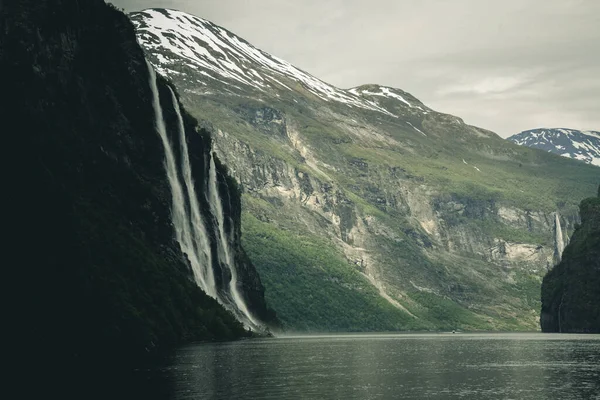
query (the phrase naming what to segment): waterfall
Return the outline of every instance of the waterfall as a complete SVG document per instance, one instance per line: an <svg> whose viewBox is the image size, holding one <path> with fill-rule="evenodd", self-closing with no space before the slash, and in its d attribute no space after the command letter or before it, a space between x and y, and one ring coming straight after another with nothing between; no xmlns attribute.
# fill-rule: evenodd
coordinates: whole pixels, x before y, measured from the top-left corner
<svg viewBox="0 0 600 400"><path fill-rule="evenodd" d="M202 255L202 265L207 266L198 273L203 276L200 280L206 284L205 292L212 297L216 299L217 295L214 274L212 267L212 257L210 245L206 228L203 220L195 190L195 186L192 177L189 156L185 134L185 129L179 105L175 95L171 88L169 88L178 120L178 124L181 158L181 166L189 203L190 213L191 236L195 247L195 255Z"/></svg>
<svg viewBox="0 0 600 400"><path fill-rule="evenodd" d="M556 265L561 261L563 252L565 247L565 244L563 238L563 234L561 225L560 220L560 216L558 212L556 212L555 214L554 233L555 239L554 260Z"/></svg>
<svg viewBox="0 0 600 400"><path fill-rule="evenodd" d="M216 219L217 225L215 228L215 233L218 237L217 246L220 258L229 270L231 275L231 280L229 284L229 294L234 303L235 307L243 314L244 322L251 327L256 327L260 326L252 316L241 295L237 284L238 280L234 261L232 258L230 246L230 236L225 233L224 216L221 199L218 191L216 167L212 152L209 156L209 201L212 214Z"/></svg>
<svg viewBox="0 0 600 400"><path fill-rule="evenodd" d="M212 297L216 297L216 293L214 279L210 281L206 278L212 275L212 264L203 264L197 253L197 246L195 246L189 217L186 211L186 203L182 186L179 180L177 167L173 150L167 134L166 126L160 102L160 98L157 85L156 75L151 65L147 61L150 78L150 85L153 95L153 106L155 114L155 125L161 139L165 152L165 166L172 196L172 217L176 238L180 246L182 252L187 255L197 284L206 293ZM206 273L206 269L210 269L211 273Z"/></svg>
<svg viewBox="0 0 600 400"><path fill-rule="evenodd" d="M176 238L182 251L190 262L196 283L205 293L214 298L231 311L247 327L253 329L261 329L261 324L253 318L238 288L238 277L230 242L233 235L225 233L224 221L225 217L217 184L217 174L213 154L209 153L208 201L210 205L210 210L215 220L214 230L215 234L219 261L222 268L227 268L231 278L230 282L224 282L222 291L218 291L212 266L213 260L209 236L202 215L193 180L184 124L179 104L173 90L168 86L178 122L181 164L178 171L175 154L168 135L158 91L156 74L151 64L146 61L150 78L150 86L153 96L153 107L155 115L155 127L161 139L165 152L165 167L172 196L172 217ZM183 179L183 185L180 180L179 171Z"/></svg>

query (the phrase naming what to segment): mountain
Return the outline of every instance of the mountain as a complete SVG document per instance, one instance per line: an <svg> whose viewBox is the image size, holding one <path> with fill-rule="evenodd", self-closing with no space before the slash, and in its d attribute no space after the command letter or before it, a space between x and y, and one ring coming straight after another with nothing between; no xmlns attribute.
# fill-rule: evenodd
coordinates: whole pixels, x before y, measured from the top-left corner
<svg viewBox="0 0 600 400"><path fill-rule="evenodd" d="M539 149L566 157L582 161L593 165L600 166L600 132L594 131L582 131L570 129L558 128L552 129L540 128L522 132L508 138L511 142L528 147Z"/></svg>
<svg viewBox="0 0 600 400"><path fill-rule="evenodd" d="M544 278L542 288L542 300L541 327L544 332L559 332L600 333L600 266L600 186L598 197L588 198L580 204L581 222L576 228L571 241L564 251L562 261L551 270Z"/></svg>
<svg viewBox="0 0 600 400"><path fill-rule="evenodd" d="M152 64L178 88L185 108L213 133L217 151L242 189L242 242L265 284L265 298L288 330L312 331L435 330L443 329L498 330L533 329L539 328L539 293L542 277L552 265L555 251L554 230L557 211L566 237L578 220L577 201L594 193L598 180L598 168L510 143L490 131L467 125L458 117L437 112L403 90L372 84L347 90L334 87L287 62L258 49L237 35L204 19L174 10L152 9L130 14L140 42Z"/></svg>
<svg viewBox="0 0 600 400"><path fill-rule="evenodd" d="M265 303L261 280L240 244L240 191L220 160L214 155L211 136L183 109L173 88L149 66L137 42L132 23L124 14L100 0L24 0L5 2L0 6L0 70L4 144L12 167L6 171L5 245L4 282L9 283L9 310L5 315L4 330L26 371L40 370L35 380L50 376L48 384L70 388L79 381L71 373L117 370L181 344L197 340L227 340L250 336L249 328L258 331L277 320ZM65 374L56 373L64 365L71 367ZM11 364L16 372L21 364ZM29 389L23 385L21 396Z"/></svg>

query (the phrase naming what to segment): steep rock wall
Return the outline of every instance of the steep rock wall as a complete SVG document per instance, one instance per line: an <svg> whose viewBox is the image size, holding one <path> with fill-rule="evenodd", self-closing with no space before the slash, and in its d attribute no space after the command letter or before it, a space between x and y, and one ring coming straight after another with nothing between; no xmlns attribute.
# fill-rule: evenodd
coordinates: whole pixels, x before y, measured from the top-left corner
<svg viewBox="0 0 600 400"><path fill-rule="evenodd" d="M569 333L575 332L586 333L600 333L600 304L598 300L600 296L600 197L585 199L580 205L581 220L563 254L562 261L551 270L544 278L541 292L542 304L540 322L542 331Z"/></svg>
<svg viewBox="0 0 600 400"><path fill-rule="evenodd" d="M15 262L8 272L19 305L11 311L10 333L27 343L29 349L44 361L78 363L93 360L100 369L104 360L118 367L157 351L193 340L227 340L249 335L242 325L217 302L200 291L193 280L188 260L175 239L171 215L171 195L164 164L165 151L157 132L147 66L128 17L100 0L81 1L67 0L30 1L4 2L0 15L0 72L2 79L3 123L7 147L15 150L9 159L16 168L8 181L14 195L9 198L11 214L7 225L13 234L9 248ZM240 247L239 217L241 212L238 192L222 165L217 162L221 197L227 200L223 207L233 223L234 243L244 296L261 320L273 320L274 316L266 307L260 278ZM205 161L212 147L208 132L196 130L196 121L184 112L184 125L192 159L193 178L199 187L205 186L207 175ZM157 81L170 137L176 138L177 118L165 79ZM202 189L196 193L207 221L214 224ZM209 238L214 248L217 238Z"/></svg>

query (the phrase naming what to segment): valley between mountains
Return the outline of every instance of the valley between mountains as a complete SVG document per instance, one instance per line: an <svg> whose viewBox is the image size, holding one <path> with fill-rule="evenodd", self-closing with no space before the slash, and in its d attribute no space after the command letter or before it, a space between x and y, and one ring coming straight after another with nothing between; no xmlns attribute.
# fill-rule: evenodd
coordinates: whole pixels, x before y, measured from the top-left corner
<svg viewBox="0 0 600 400"><path fill-rule="evenodd" d="M415 97L399 89L370 84L347 90L336 88L278 58L264 52L229 31L200 18L181 12L163 9L151 9L131 14L139 41L154 68L176 86L186 109L211 132L218 155L242 189L242 244L261 276L267 301L287 331L361 331L458 329L471 330L538 330L541 279L560 257L557 229L567 241L578 220L578 203L596 192L600 174L598 167L514 144L489 131L465 124L460 118L430 109Z"/></svg>

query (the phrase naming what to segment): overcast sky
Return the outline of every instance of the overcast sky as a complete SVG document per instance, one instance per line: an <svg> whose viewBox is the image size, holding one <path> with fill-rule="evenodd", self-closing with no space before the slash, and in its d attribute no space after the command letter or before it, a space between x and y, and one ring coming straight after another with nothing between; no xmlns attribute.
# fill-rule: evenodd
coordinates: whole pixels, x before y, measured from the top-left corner
<svg viewBox="0 0 600 400"><path fill-rule="evenodd" d="M230 30L257 46L338 87L349 88L368 83L375 83L399 88L409 92L434 109L459 116L468 123L492 130L505 137L523 130L541 127L562 127L600 131L600 0L257 0L108 0L129 12L151 7L162 7L182 10L212 21Z"/></svg>

